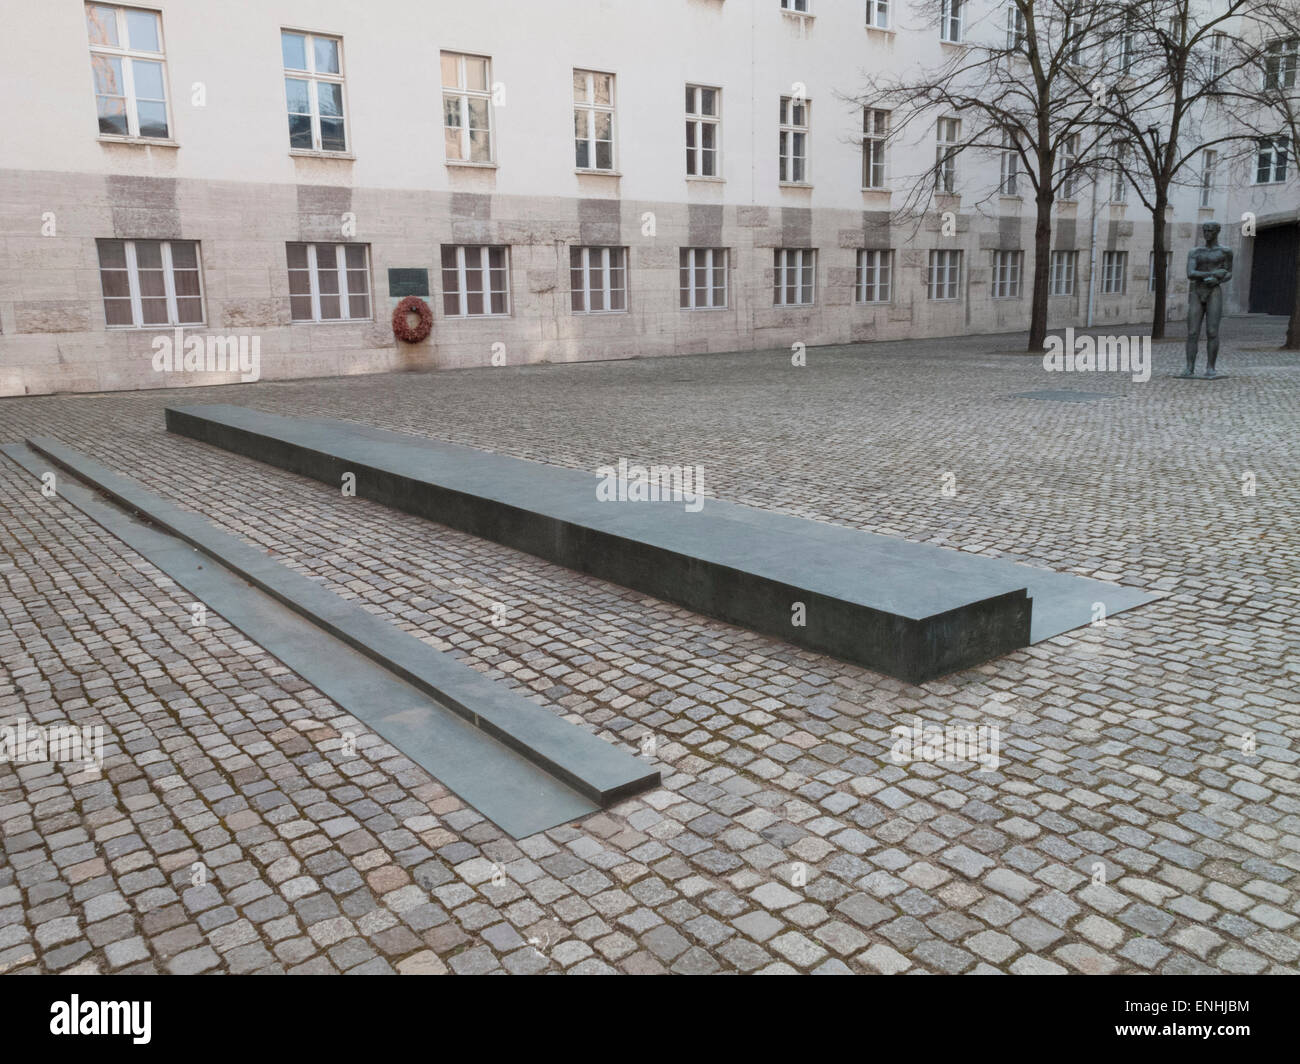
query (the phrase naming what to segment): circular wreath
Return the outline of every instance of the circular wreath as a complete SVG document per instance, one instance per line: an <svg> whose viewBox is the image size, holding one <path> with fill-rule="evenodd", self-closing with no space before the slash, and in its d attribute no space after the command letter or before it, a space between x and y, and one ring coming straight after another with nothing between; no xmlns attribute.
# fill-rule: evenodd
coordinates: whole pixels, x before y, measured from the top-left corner
<svg viewBox="0 0 1300 1064"><path fill-rule="evenodd" d="M407 343L418 343L426 339L431 333L433 322L433 314L428 304L423 300L415 296L407 296L398 303L392 315L392 328L396 338ZM413 327L408 320L409 313L415 313L418 317L418 321Z"/></svg>

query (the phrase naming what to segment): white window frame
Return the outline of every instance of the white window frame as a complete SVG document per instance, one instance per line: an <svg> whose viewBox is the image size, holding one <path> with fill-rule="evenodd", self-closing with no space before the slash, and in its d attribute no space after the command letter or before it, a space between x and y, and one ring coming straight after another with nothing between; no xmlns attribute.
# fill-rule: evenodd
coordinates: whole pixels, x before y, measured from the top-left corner
<svg viewBox="0 0 1300 1064"><path fill-rule="evenodd" d="M682 247L679 253L679 310L724 310L729 308L730 280L729 248L697 247ZM722 278L721 302L716 302L718 285L714 284L720 269ZM700 287L705 289L707 302L702 305L697 300L697 295ZM701 270L708 283L701 287L698 282ZM687 273L687 286L681 286L681 271Z"/></svg>
<svg viewBox="0 0 1300 1064"><path fill-rule="evenodd" d="M290 125L290 151L307 151L344 156L350 152L352 141L351 123L348 114L345 61L342 35L317 33L285 27L280 30L282 68L282 78L308 82L312 140L311 149L292 145L293 130ZM342 148L322 148L321 117L318 86L323 83L340 85L341 115L327 117L342 120L344 144ZM284 66L283 39L285 34L305 37L304 51L307 70L298 70ZM334 41L337 49L339 72L316 72L315 67L315 39ZM286 116L303 113L288 111L288 100L286 95Z"/></svg>
<svg viewBox="0 0 1300 1064"><path fill-rule="evenodd" d="M581 102L575 94L573 102L575 121L575 169L579 172L616 173L618 164L617 139L617 76L611 73L583 68L573 68L573 76L583 75L587 100ZM600 142L596 136L596 116L603 113L610 116L610 165L604 168L597 165L597 146ZM599 104L595 102L595 77L609 77L609 104ZM577 146L579 142L587 144L588 166L578 165ZM577 121L582 115L585 134L581 139L576 136Z"/></svg>
<svg viewBox="0 0 1300 1064"><path fill-rule="evenodd" d="M1006 47L1008 51L1018 51L1023 48L1027 40L1027 25L1023 10L1016 4L1015 0L1008 0L1006 24Z"/></svg>
<svg viewBox="0 0 1300 1064"><path fill-rule="evenodd" d="M570 264L571 313L592 315L607 314L626 314L629 309L629 283L628 248L620 246L602 246L593 245L571 247ZM572 310L572 255L573 251L579 251L583 284L580 290L583 306L581 310ZM595 310L591 309L592 281L594 275L599 281L603 299L603 308ZM621 290L612 286L612 271L619 267L614 263L615 253L621 257L621 267L624 284ZM623 308L611 308L612 294L619 291L623 293ZM592 257L598 257L598 261L593 266Z"/></svg>
<svg viewBox="0 0 1300 1064"><path fill-rule="evenodd" d="M1079 137L1078 133L1065 137L1061 144L1058 165L1062 177L1060 187L1061 200L1072 202L1076 200L1079 189L1080 176L1074 169L1077 160Z"/></svg>
<svg viewBox="0 0 1300 1064"><path fill-rule="evenodd" d="M1300 38L1293 37L1285 38L1280 37L1272 40L1266 45L1262 77L1261 89L1272 91L1280 91L1294 88L1296 83L1297 53L1300 46Z"/></svg>
<svg viewBox="0 0 1300 1064"><path fill-rule="evenodd" d="M888 174L887 169L887 142L890 121L892 116L890 111L876 108L863 108L863 190L880 190L887 187Z"/></svg>
<svg viewBox="0 0 1300 1064"><path fill-rule="evenodd" d="M857 251L855 286L855 301L859 304L886 304L892 302L893 260L893 249L864 248Z"/></svg>
<svg viewBox="0 0 1300 1064"><path fill-rule="evenodd" d="M1077 250L1057 250L1051 252L1049 275L1049 295L1054 296L1074 296L1078 254Z"/></svg>
<svg viewBox="0 0 1300 1064"><path fill-rule="evenodd" d="M1202 167L1199 206L1205 208L1210 206L1213 194L1218 162L1218 151L1207 148L1202 151Z"/></svg>
<svg viewBox="0 0 1300 1064"><path fill-rule="evenodd" d="M510 283L511 265L510 249L508 245L444 245L443 250L449 247L455 249L457 286L454 292L447 289L445 278L448 268L440 264L440 277L442 288L444 317L460 319L479 318L502 318L511 316L511 287ZM503 254L505 287L499 293L504 296L505 309L501 311L492 311L492 295L499 294L491 286L491 276L490 259L492 250L500 250ZM484 288L478 293L482 296L484 310L478 314L469 311L468 269L475 265L470 260L475 254L478 259L477 267L481 272ZM458 311L450 314L446 308L446 297L454 294L457 298Z"/></svg>
<svg viewBox="0 0 1300 1064"><path fill-rule="evenodd" d="M722 91L719 87L688 83L685 88L690 99L685 112L685 120L688 131L686 142L687 162L686 173L688 177L721 178L721 111ZM714 115L705 115L702 110L703 95L706 91L714 93ZM713 145L711 149L703 146L705 126L712 127ZM705 173L703 165L706 155L712 153L713 173ZM691 145L692 134L695 144Z"/></svg>
<svg viewBox="0 0 1300 1064"><path fill-rule="evenodd" d="M1226 35L1221 32L1214 32L1210 38L1209 75L1208 80L1213 83L1221 76L1226 40Z"/></svg>
<svg viewBox="0 0 1300 1064"><path fill-rule="evenodd" d="M954 302L961 300L961 288L963 261L963 252L958 249L934 249L929 252L929 263L927 273L927 300L932 301Z"/></svg>
<svg viewBox="0 0 1300 1064"><path fill-rule="evenodd" d="M370 248L368 244L352 244L345 242L316 242L290 241L289 244L303 244L307 248L307 270L313 315L311 319L291 318L292 324L332 324L373 320L374 301L372 287L373 283ZM348 312L338 318L323 318L321 314L319 275L320 268L317 251L320 246L334 247L336 259L333 268L339 279L338 297L340 301L340 309ZM348 290L346 256L345 247L358 246L364 248L366 280L366 302L368 313L363 316L352 316L352 293Z"/></svg>
<svg viewBox="0 0 1300 1064"><path fill-rule="evenodd" d="M779 155L778 179L781 184L798 185L810 185L809 150L810 142L811 100L783 95L780 100ZM796 138L802 136L802 154L795 151ZM796 163L801 164L802 174L795 176ZM800 114L801 107L802 122L798 121Z"/></svg>
<svg viewBox="0 0 1300 1064"><path fill-rule="evenodd" d="M993 250L992 255L991 298L997 300L1018 299L1022 296L1023 250Z"/></svg>
<svg viewBox="0 0 1300 1064"><path fill-rule="evenodd" d="M887 30L891 28L891 12L892 0L866 0L865 23L868 29Z"/></svg>
<svg viewBox="0 0 1300 1064"><path fill-rule="evenodd" d="M935 185L936 191L955 194L957 178L957 167L956 162L961 134L961 119L954 117L941 117L936 120L936 158Z"/></svg>
<svg viewBox="0 0 1300 1064"><path fill-rule="evenodd" d="M940 0L940 40L946 43L955 44L962 44L964 29L964 11L966 0Z"/></svg>
<svg viewBox="0 0 1300 1064"><path fill-rule="evenodd" d="M780 5L782 10L791 12L797 14L811 14L811 0L780 0Z"/></svg>
<svg viewBox="0 0 1300 1064"><path fill-rule="evenodd" d="M1103 252L1102 274L1102 294L1109 295L1123 295L1127 293L1127 251L1115 250L1108 250Z"/></svg>
<svg viewBox="0 0 1300 1064"><path fill-rule="evenodd" d="M817 256L816 248L775 248L774 256L773 306L815 306L817 297L817 282L816 278ZM791 280L798 298L792 301L787 298ZM805 287L808 291L808 299L803 298Z"/></svg>
<svg viewBox="0 0 1300 1064"><path fill-rule="evenodd" d="M105 307L106 329L152 329L178 327L203 327L206 322L206 306L200 245L198 241L184 240L165 240L151 241L160 243L163 280L167 304L168 321L164 323L144 323L143 308L135 239L113 238L123 243L132 318L132 324L111 324L107 322L107 311ZM198 322L180 322L175 284L172 251L172 243L182 243L194 245L196 272L199 288L198 295L201 316ZM99 268L102 299L120 300L122 297L109 297L103 291L103 267L101 258ZM100 253L97 243L97 260ZM195 298L187 295L183 298Z"/></svg>
<svg viewBox="0 0 1300 1064"><path fill-rule="evenodd" d="M1128 181L1125 171L1128 155L1127 145L1119 145L1111 176L1111 182L1109 202L1119 204L1128 203Z"/></svg>
<svg viewBox="0 0 1300 1064"><path fill-rule="evenodd" d="M173 139L173 118L161 11L132 5L106 4L88 2L83 6L88 22L91 8L109 8L114 11L116 32L119 43L118 47L90 42L92 61L97 56L120 60L122 71L122 88L127 126L126 137L146 139L152 141L167 141ZM163 101L167 126L167 132L161 137L141 133L138 108L139 101L136 94L134 65L136 61L154 63L160 65L164 97ZM154 15L159 47L159 51L153 52L127 47L129 43L126 15L128 10ZM98 92L94 92L97 127L99 121ZM121 137L125 135L98 131L101 137ZM93 81L94 67L92 62L92 91L95 87Z"/></svg>
<svg viewBox="0 0 1300 1064"><path fill-rule="evenodd" d="M1156 276L1154 266L1154 248L1148 252L1148 283L1147 288L1148 292L1155 292L1156 288ZM1165 251L1165 265L1166 289L1168 289L1169 274L1172 262L1172 251Z"/></svg>
<svg viewBox="0 0 1300 1064"><path fill-rule="evenodd" d="M1008 130L1003 132L1000 159L999 193L1003 196L1019 196L1018 186L1020 155L1016 145L1015 134Z"/></svg>
<svg viewBox="0 0 1300 1064"><path fill-rule="evenodd" d="M1120 32L1119 49L1119 69L1121 74L1129 75L1136 58L1136 44L1137 30L1136 19L1131 9L1124 13Z"/></svg>
<svg viewBox="0 0 1300 1064"><path fill-rule="evenodd" d="M444 153L447 149L446 131L458 130L460 155L455 158L448 155L446 161L452 165L475 165L488 166L496 164L496 137L491 56L442 50L439 54L440 80L445 80L441 73L444 58L455 58L457 66L457 86L442 85L444 144ZM483 100L486 105L488 144L488 158L484 160L473 160L470 122L470 100ZM481 60L484 64L486 89L481 90L468 88L467 60ZM448 99L456 99L460 125L451 127L445 122Z"/></svg>
<svg viewBox="0 0 1300 1064"><path fill-rule="evenodd" d="M1267 138L1259 138L1253 184L1269 184L1284 183L1287 179L1287 170L1290 159L1290 139L1286 135ZM1267 177L1261 179L1260 173L1267 172Z"/></svg>

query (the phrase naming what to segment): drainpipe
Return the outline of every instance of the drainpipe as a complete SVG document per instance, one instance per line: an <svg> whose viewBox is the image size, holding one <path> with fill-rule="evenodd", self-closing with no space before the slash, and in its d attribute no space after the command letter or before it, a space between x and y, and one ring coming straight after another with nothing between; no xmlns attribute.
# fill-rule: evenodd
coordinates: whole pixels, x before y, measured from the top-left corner
<svg viewBox="0 0 1300 1064"><path fill-rule="evenodd" d="M1089 256L1089 286L1086 317L1086 327L1091 328L1094 322L1094 305L1096 262L1097 224L1097 190L1098 180L1092 180L1091 200L1091 222Z"/></svg>

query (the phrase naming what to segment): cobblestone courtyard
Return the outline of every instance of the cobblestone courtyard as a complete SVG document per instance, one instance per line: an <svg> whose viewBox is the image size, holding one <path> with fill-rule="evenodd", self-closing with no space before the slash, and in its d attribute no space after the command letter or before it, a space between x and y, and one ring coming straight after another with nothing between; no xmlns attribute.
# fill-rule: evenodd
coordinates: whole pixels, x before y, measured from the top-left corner
<svg viewBox="0 0 1300 1064"><path fill-rule="evenodd" d="M1158 343L1153 377L1047 373L1014 335L811 350L802 369L784 351L243 385L212 389L0 400L0 442L51 434L264 548L279 560L630 750L652 734L665 785L582 822L515 842L215 615L192 627L190 594L5 459L0 463L0 720L106 725L104 773L50 763L0 765L0 972L737 972L1296 973L1300 968L1300 551L1300 357L1279 353L1281 319L1228 320L1220 383L1178 381L1179 346ZM619 461L703 464L708 495L1163 592L1160 601L919 688L791 647L163 431L162 409L177 402L233 402L285 414L341 417L588 471ZM1000 768L892 761L890 728L915 720L997 724L1002 737ZM1099 392L1093 403L1012 397L1045 388Z"/></svg>

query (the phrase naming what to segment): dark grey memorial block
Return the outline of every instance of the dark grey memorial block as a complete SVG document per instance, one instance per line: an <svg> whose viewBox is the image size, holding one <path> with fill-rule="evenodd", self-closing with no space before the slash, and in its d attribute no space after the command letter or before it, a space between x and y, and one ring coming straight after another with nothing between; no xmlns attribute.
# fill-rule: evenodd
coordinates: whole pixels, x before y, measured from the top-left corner
<svg viewBox="0 0 1300 1064"><path fill-rule="evenodd" d="M686 512L682 502L601 502L593 475L342 421L288 418L240 407L218 405L166 409L167 429L338 486L344 473L355 473L358 495L742 626L916 683L984 661L1091 621L1096 601L1111 615L1154 597L1128 588L709 499L699 513ZM804 603L806 626L792 625L793 604Z"/></svg>
<svg viewBox="0 0 1300 1064"><path fill-rule="evenodd" d="M51 440L39 439L0 448L2 452L37 476L57 466L69 471L118 505L112 505L66 475L58 478L58 493L170 575L221 616L386 739L512 836L521 837L561 824L659 783L658 771L391 625L268 557L258 549L146 491L140 485ZM127 515L140 514L148 524Z"/></svg>

